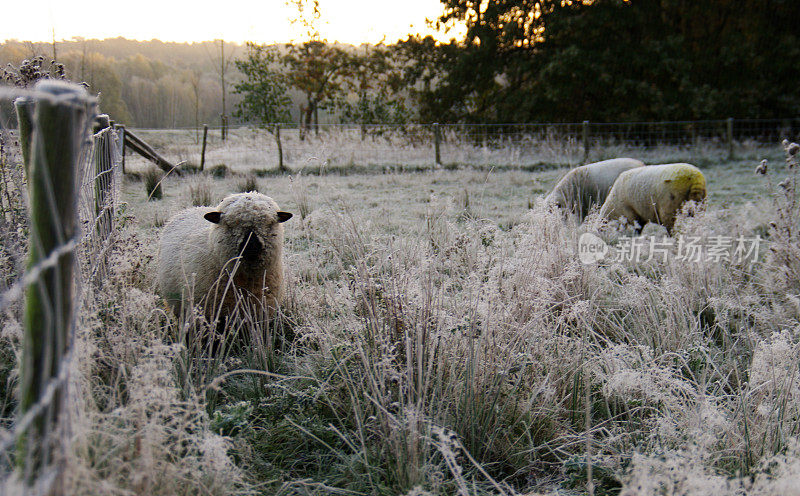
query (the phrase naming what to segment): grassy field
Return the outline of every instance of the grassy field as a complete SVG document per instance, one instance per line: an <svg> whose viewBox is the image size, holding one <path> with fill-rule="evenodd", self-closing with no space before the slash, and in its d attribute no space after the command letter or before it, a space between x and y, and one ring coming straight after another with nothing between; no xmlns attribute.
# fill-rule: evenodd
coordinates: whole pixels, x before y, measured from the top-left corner
<svg viewBox="0 0 800 496"><path fill-rule="evenodd" d="M540 168L510 163L429 169L422 161L406 166L330 162L279 175L250 164L259 150L233 150L224 160L227 170L165 178L162 199L149 201L142 177L146 165L133 159L122 186L123 212L109 282L80 332L82 398L76 419L77 438L69 464L70 494L626 494L800 494L800 381L800 283L799 214L793 181L777 186L790 172L781 147L740 151L738 160L721 160L719 150L692 154L709 181L707 210L679 221L675 237L760 236L766 240L757 262L664 260L580 263L576 249L579 234L602 227L595 217L580 227L544 209L540 202L573 159L563 153ZM215 204L227 195L254 187L296 215L286 225L287 298L280 318L272 322L253 311L230 325L222 351L211 358L182 346L182 336L209 326L199 314L176 318L167 313L153 283L158 231L172 214L194 204ZM627 149L592 152L597 160L617 154L642 158L649 163L693 159L685 151L664 149L635 153ZM770 159L770 178L752 172L762 157ZM606 239L616 246L625 233L611 233ZM224 163L220 154L207 165Z"/></svg>

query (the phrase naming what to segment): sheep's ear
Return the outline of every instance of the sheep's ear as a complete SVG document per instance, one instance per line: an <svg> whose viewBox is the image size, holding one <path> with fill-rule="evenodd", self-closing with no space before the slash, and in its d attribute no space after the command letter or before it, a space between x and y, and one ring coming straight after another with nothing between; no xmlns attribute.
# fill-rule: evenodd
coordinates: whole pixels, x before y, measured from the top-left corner
<svg viewBox="0 0 800 496"><path fill-rule="evenodd" d="M212 212L205 213L204 218L210 222L217 224L220 222L222 213L218 211L212 211Z"/></svg>
<svg viewBox="0 0 800 496"><path fill-rule="evenodd" d="M278 211L277 214L278 222L281 223L286 221L292 218L293 214L288 212Z"/></svg>

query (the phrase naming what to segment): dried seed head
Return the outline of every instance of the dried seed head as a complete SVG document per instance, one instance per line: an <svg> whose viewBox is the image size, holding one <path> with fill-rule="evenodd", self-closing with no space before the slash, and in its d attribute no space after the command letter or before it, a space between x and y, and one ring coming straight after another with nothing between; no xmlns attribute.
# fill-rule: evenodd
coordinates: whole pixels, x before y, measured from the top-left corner
<svg viewBox="0 0 800 496"><path fill-rule="evenodd" d="M800 152L800 145L797 143L792 142L786 147L786 151L788 155L793 156Z"/></svg>
<svg viewBox="0 0 800 496"><path fill-rule="evenodd" d="M761 161L761 163L756 167L755 172L755 173L761 175L765 175L767 172L767 160L765 159Z"/></svg>
<svg viewBox="0 0 800 496"><path fill-rule="evenodd" d="M790 188L790 179L788 178L786 178L778 184L782 189L787 190Z"/></svg>

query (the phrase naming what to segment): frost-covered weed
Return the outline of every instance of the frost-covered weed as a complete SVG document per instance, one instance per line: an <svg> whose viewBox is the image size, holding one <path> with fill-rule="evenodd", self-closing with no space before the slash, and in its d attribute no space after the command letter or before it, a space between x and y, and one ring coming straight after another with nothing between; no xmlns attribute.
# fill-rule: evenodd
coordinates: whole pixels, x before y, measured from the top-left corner
<svg viewBox="0 0 800 496"><path fill-rule="evenodd" d="M204 175L202 176L197 176L189 179L187 206L210 206L214 204L212 196L212 186L211 179Z"/></svg>
<svg viewBox="0 0 800 496"><path fill-rule="evenodd" d="M768 282L768 288L777 293L787 295L800 295L800 188L798 182L798 174L800 170L800 156L797 151L800 145L784 140L782 144L785 154L785 167L781 173L786 175L777 185L773 185L773 174L765 171L770 197L771 195L773 217L770 222L768 233L773 242L768 255L768 260L773 269Z"/></svg>
<svg viewBox="0 0 800 496"><path fill-rule="evenodd" d="M76 366L72 375L77 406L72 423L74 434L65 472L65 491L70 494L198 494L235 494L246 489L241 472L226 453L229 442L210 431L208 414L201 398L185 395L174 370L184 344L176 342L166 333L168 318L152 288L153 244L142 240L134 232L122 230L117 233L103 286L93 285L85 289L85 306L80 313L75 344Z"/></svg>

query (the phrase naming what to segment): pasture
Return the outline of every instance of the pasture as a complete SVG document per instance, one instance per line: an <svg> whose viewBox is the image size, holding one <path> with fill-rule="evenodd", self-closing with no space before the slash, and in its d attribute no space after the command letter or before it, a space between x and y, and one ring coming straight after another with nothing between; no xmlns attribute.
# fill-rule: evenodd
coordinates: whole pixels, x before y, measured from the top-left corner
<svg viewBox="0 0 800 496"><path fill-rule="evenodd" d="M800 470L800 387L798 382L800 299L796 190L787 196L776 183L794 175L780 146L739 149L734 161L712 146L699 150L614 148L592 151L592 160L627 155L652 163L688 160L700 166L709 181L707 210L679 221L676 235L708 241L721 236L765 239L757 261L656 259L580 263L577 238L602 226L595 215L580 227L543 208L541 199L581 154L571 143L505 153L464 149L453 157L488 156L475 166L431 167L429 149L407 161L382 149L363 152L361 143L304 143L295 160L308 165L281 175L272 171L268 138L256 146L244 138L210 148L206 169L225 163L226 174L201 172L163 179L163 198L149 201L141 176L149 165L128 156L122 190L121 224L104 298L92 309L95 326L80 330L83 401L68 478L74 494L572 494L795 494ZM296 216L286 223L287 298L278 321L250 312L228 327L233 338L212 358L184 348L180 337L207 325L199 314L175 318L167 313L154 285L158 230L173 213L192 205L216 205L225 195L254 188ZM196 162L196 145L190 133L145 138L169 156ZM752 172L762 158L770 159L769 180ZM630 232L613 232L603 239L617 247ZM3 339L13 344L13 328L7 322ZM354 149L371 158L356 160Z"/></svg>

